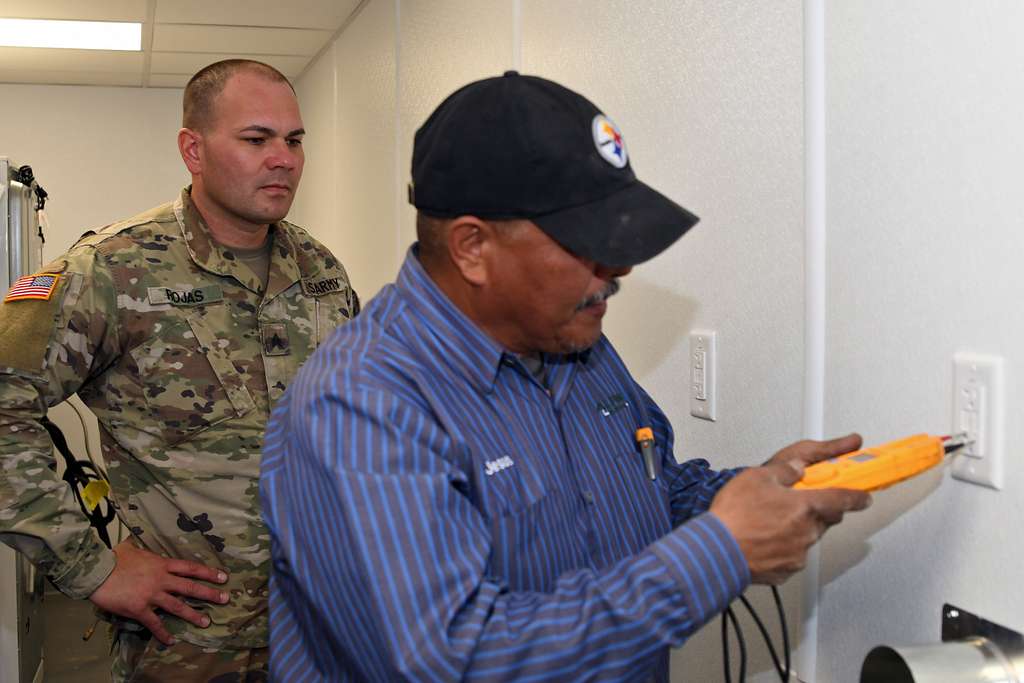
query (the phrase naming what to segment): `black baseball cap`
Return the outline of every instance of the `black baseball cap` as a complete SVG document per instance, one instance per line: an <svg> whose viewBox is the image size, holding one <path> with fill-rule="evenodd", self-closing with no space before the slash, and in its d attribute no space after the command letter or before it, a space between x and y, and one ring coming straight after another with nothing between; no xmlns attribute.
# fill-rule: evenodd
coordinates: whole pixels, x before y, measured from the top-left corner
<svg viewBox="0 0 1024 683"><path fill-rule="evenodd" d="M569 251L607 266L631 266L652 258L672 244L700 219L636 178L619 128L586 98L554 82L509 71L502 76L474 82L452 93L431 115L415 135L409 201L422 213L437 217L473 215L483 219L529 219Z"/></svg>

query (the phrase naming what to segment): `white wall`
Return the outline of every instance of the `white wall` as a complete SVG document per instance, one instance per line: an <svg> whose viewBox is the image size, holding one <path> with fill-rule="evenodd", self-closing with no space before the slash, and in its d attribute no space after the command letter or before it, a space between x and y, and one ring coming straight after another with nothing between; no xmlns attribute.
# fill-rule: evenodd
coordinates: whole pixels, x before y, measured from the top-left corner
<svg viewBox="0 0 1024 683"><path fill-rule="evenodd" d="M680 457L709 457L718 467L758 463L801 434L803 349L803 294L802 5L799 0L657 1L642 5L624 0L542 2L537 0L372 0L297 85L307 129L307 176L293 216L318 229L345 264L364 300L393 278L414 235L413 210L405 201L414 131L448 93L474 79L498 75L511 68L552 78L587 95L622 127L637 175L701 216L703 221L675 247L625 278L623 291L612 303L606 328L634 372L674 421ZM709 423L689 417L686 387L689 330L700 327L719 331L719 422ZM672 667L677 680L721 680L718 628L712 628L677 653ZM769 666L750 625L747 629L756 670ZM766 589L753 589L752 596L772 622ZM794 581L787 593L791 624L799 618ZM323 143L322 131L334 129L334 141Z"/></svg>
<svg viewBox="0 0 1024 683"><path fill-rule="evenodd" d="M401 250L397 214L403 194L398 183L396 148L398 114L396 110L397 57L393 46L397 20L390 2L371 2L345 31L345 40L336 41L296 85L307 130L305 180L292 212L296 221L313 231L344 263L354 286L364 301L391 280L397 269Z"/></svg>
<svg viewBox="0 0 1024 683"><path fill-rule="evenodd" d="M9 157L13 163L31 165L38 181L49 193L46 209L50 225L44 246L44 263L62 254L84 232L127 217L174 198L189 179L177 151L176 134L181 122L181 90L0 84L0 155ZM79 458L85 458L82 427L71 409L63 405L53 410L50 418L65 432L72 449ZM100 458L98 431L91 413L85 411L90 427L90 442L96 457Z"/></svg>
<svg viewBox="0 0 1024 683"><path fill-rule="evenodd" d="M175 197L177 191L189 181L177 151L176 135L181 119L181 90L62 86L44 86L0 84L0 153L19 163L31 165L39 181L52 196L46 207L53 233L47 236L43 257L52 258L61 254L83 231L130 216Z"/></svg>
<svg viewBox="0 0 1024 683"><path fill-rule="evenodd" d="M952 355L962 350L996 354L1006 358L1006 481L1000 492L969 485L938 472L876 495L875 507L829 536L823 552L818 681L840 683L855 680L864 656L874 644L937 641L944 601L1019 630L1024 630L1024 548L1019 531L1024 525L1024 474L1021 370L1024 365L1024 317L1018 312L1024 293L1022 270L1024 198L1024 52L1019 29L1024 23L1024 5L1014 1L928 0L863 0L827 4L828 297L827 430L837 432L857 427L871 443L918 431L946 433L952 428Z"/></svg>

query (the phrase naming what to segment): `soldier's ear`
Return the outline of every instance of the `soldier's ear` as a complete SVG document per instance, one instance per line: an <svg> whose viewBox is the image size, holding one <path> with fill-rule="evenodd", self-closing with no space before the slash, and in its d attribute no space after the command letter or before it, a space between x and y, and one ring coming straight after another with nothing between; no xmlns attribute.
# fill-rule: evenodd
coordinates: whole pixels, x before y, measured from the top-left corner
<svg viewBox="0 0 1024 683"><path fill-rule="evenodd" d="M188 128L181 128L178 133L178 145L181 156L189 172L194 175L200 174L202 167L202 137L200 133Z"/></svg>

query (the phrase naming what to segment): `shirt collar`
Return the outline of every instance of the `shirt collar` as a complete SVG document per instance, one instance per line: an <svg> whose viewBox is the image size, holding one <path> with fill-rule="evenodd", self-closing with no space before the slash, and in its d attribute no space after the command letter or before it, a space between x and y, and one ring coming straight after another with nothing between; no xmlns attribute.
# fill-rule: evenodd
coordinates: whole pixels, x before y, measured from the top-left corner
<svg viewBox="0 0 1024 683"><path fill-rule="evenodd" d="M480 393L489 393L493 391L496 378L506 354L503 348L483 331L450 301L427 273L417 257L418 244L414 244L408 251L396 282L397 288L434 335L440 348L432 351L438 362L448 365L467 378Z"/></svg>
<svg viewBox="0 0 1024 683"><path fill-rule="evenodd" d="M431 352L439 356L438 361L452 367L470 381L480 393L491 393L502 366L514 367L520 363L516 355L507 351L461 311L436 284L423 267L418 258L418 244L413 244L408 251L396 282L397 289L416 311L419 318L425 322L436 337L439 348ZM589 354L589 350L566 359L585 363ZM546 354L545 359L555 360Z"/></svg>
<svg viewBox="0 0 1024 683"><path fill-rule="evenodd" d="M252 292L260 292L262 284L254 272L237 258L230 250L214 240L204 220L191 199L191 185L184 188L174 203L173 208L191 259L197 266L212 273L233 278ZM297 248L294 237L283 222L270 225L270 236L272 241L267 290L263 298L269 298L283 291L301 279L309 279L320 271L320 266L308 258L303 250Z"/></svg>

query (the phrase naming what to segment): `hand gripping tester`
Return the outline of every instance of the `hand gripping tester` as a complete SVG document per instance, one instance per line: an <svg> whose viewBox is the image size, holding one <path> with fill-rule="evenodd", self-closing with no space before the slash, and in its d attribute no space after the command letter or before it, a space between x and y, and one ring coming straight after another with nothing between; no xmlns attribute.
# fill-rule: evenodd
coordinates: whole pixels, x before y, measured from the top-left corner
<svg viewBox="0 0 1024 683"><path fill-rule="evenodd" d="M918 434L881 445L852 452L808 466L802 479L794 485L794 489L844 488L868 491L881 490L917 475L942 462L945 456L971 444L964 434L942 437Z"/></svg>

